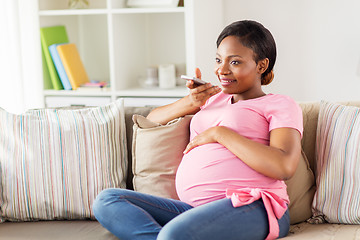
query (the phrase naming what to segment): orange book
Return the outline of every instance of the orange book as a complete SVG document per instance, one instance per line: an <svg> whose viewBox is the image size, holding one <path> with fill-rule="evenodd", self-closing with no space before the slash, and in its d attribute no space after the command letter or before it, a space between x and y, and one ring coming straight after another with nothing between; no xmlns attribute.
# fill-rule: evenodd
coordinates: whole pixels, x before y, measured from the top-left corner
<svg viewBox="0 0 360 240"><path fill-rule="evenodd" d="M69 79L71 85L74 90L78 88L81 85L85 83L90 82L87 74L81 59L79 53L75 44L71 43L72 44L65 44L59 45L56 47L65 70Z"/></svg>

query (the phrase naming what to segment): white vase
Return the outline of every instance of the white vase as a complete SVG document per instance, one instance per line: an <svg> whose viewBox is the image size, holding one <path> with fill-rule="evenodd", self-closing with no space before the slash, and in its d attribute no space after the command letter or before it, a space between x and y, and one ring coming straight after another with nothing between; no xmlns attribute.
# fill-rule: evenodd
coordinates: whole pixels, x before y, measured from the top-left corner
<svg viewBox="0 0 360 240"><path fill-rule="evenodd" d="M164 89L175 88L176 86L176 79L175 74L176 76L175 69L175 65L173 64L163 64L159 65L158 76L159 74L159 87Z"/></svg>

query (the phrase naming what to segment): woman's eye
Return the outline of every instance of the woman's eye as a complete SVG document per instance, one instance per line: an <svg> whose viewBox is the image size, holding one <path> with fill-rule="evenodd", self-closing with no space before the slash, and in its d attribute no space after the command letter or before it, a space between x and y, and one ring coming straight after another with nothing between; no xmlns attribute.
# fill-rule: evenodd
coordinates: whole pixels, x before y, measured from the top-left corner
<svg viewBox="0 0 360 240"><path fill-rule="evenodd" d="M219 58L215 58L216 63L221 63L221 60Z"/></svg>
<svg viewBox="0 0 360 240"><path fill-rule="evenodd" d="M233 60L232 62L231 60L231 64L236 65L240 64L240 61Z"/></svg>

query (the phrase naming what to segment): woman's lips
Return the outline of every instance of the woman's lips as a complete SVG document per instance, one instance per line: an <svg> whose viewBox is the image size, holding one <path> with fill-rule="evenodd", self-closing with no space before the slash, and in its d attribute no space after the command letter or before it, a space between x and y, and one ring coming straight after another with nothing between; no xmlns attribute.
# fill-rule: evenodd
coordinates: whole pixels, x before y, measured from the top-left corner
<svg viewBox="0 0 360 240"><path fill-rule="evenodd" d="M221 85L223 86L227 86L237 81L233 79L222 78L224 79L220 79Z"/></svg>

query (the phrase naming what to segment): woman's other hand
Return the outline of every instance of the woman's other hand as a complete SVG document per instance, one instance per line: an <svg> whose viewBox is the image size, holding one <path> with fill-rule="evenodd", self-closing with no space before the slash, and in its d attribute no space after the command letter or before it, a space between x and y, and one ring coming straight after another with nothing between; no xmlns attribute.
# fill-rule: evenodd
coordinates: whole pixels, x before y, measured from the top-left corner
<svg viewBox="0 0 360 240"><path fill-rule="evenodd" d="M187 153L194 148L198 146L203 145L209 143L217 143L216 136L218 134L217 130L222 127L217 126L215 127L210 128L199 134L190 141L186 147L186 148L183 153L185 154Z"/></svg>

